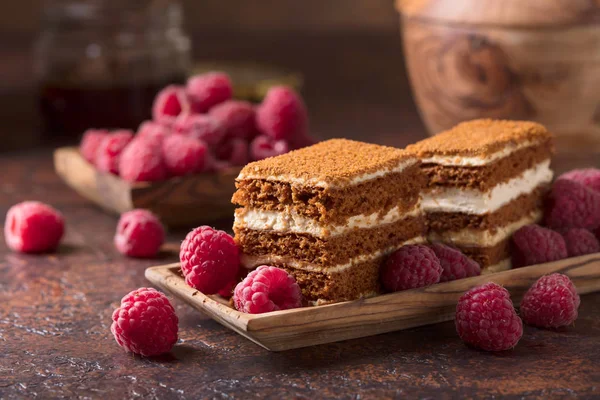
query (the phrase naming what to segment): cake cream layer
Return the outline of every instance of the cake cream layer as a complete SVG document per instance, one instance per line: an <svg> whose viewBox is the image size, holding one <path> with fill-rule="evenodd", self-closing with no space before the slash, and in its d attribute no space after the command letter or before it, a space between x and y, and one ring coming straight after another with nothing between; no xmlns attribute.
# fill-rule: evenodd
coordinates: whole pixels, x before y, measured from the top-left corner
<svg viewBox="0 0 600 400"><path fill-rule="evenodd" d="M385 213L376 212L369 214L355 215L349 218L345 224L325 224L310 218L305 217L294 212L271 211L251 208L240 208L235 211L234 228L243 229L273 231L284 233L293 233L308 234L320 238L324 238L342 235L357 229L365 229L396 222L403 219L423 215L419 202L407 210L399 205L390 209Z"/></svg>
<svg viewBox="0 0 600 400"><path fill-rule="evenodd" d="M322 238L306 233L284 232L272 230L256 230L234 225L235 239L242 253L249 255L269 255L286 256L298 260L316 264L326 267L332 267L349 262L353 258L374 253L400 244L415 237L425 236L426 230L426 219L422 213L418 212L391 223L376 225L359 229L352 229L343 234Z"/></svg>
<svg viewBox="0 0 600 400"><path fill-rule="evenodd" d="M495 264L487 267L480 272L483 274L488 274L505 271L511 269L512 267L511 259L509 258L505 258L507 259L502 260Z"/></svg>
<svg viewBox="0 0 600 400"><path fill-rule="evenodd" d="M504 147L486 156L472 156L450 155L434 155L427 157L425 157L421 160L423 164L435 164L443 166L464 167L476 167L485 166L507 157L523 149L526 149L540 144L540 141L534 141L529 140L519 143L509 143Z"/></svg>
<svg viewBox="0 0 600 400"><path fill-rule="evenodd" d="M493 246L510 236L517 230L523 226L539 222L542 217L542 210L536 210L513 222L503 225L485 229L467 228L456 230L448 230L439 232L431 231L428 234L428 240L432 242L442 242L447 244L473 246L488 247Z"/></svg>
<svg viewBox="0 0 600 400"><path fill-rule="evenodd" d="M455 247L470 258L477 262L483 270L504 260L510 257L510 237L508 237L492 246L487 247L456 245Z"/></svg>
<svg viewBox="0 0 600 400"><path fill-rule="evenodd" d="M271 181L264 179L241 179L236 181L237 190L232 199L233 203L249 209L258 209L264 211L275 211L293 214L326 224L345 225L351 217L359 215L370 215L375 213L386 214L395 207L405 210L410 210L419 202L421 190L425 183L426 178L421 172L419 164L414 164L399 172L394 172L358 184L334 188L328 188L305 186L287 182Z"/></svg>
<svg viewBox="0 0 600 400"><path fill-rule="evenodd" d="M550 183L554 174L550 168L550 160L547 159L506 182L500 183L484 193L476 189L468 189L453 187L444 187L440 186L424 191L422 195L422 207L427 212L445 212L475 214L484 214L494 212L520 196L531 192L541 185Z"/></svg>

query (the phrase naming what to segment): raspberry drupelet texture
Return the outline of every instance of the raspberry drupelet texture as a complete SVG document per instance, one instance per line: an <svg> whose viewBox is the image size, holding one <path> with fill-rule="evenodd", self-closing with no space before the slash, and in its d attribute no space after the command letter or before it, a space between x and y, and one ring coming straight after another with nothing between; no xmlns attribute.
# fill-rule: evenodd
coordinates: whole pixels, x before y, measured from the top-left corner
<svg viewBox="0 0 600 400"><path fill-rule="evenodd" d="M187 284L205 294L215 294L236 278L240 266L239 251L232 237L223 231L216 230L208 226L201 226L188 233L181 246L180 251L181 268Z"/></svg>
<svg viewBox="0 0 600 400"><path fill-rule="evenodd" d="M174 131L188 137L200 140L207 144L209 146L216 146L224 137L226 132L224 126L216 119L204 114L186 114L177 118L174 125Z"/></svg>
<svg viewBox="0 0 600 400"><path fill-rule="evenodd" d="M83 157L90 163L94 164L95 162L97 151L100 145L103 140L108 134L108 130L96 129L88 129L84 134L80 143L79 150Z"/></svg>
<svg viewBox="0 0 600 400"><path fill-rule="evenodd" d="M253 139L250 145L250 153L252 161L256 161L275 156L287 153L290 149L288 143L283 140L276 141L268 136L264 135L260 135Z"/></svg>
<svg viewBox="0 0 600 400"><path fill-rule="evenodd" d="M477 276L481 274L481 269L478 263L469 258L457 249L439 243L435 243L430 245L430 246L438 258L442 269L442 273L440 277L440 282L451 281L468 277Z"/></svg>
<svg viewBox="0 0 600 400"><path fill-rule="evenodd" d="M127 351L147 357L154 356L169 352L178 340L178 318L168 298L162 293L152 288L140 288L124 296L119 307L113 312L111 330L118 344Z"/></svg>
<svg viewBox="0 0 600 400"><path fill-rule="evenodd" d="M513 234L511 241L511 256L513 268L516 268L560 260L568 257L567 249L564 239L559 233L535 224L522 227Z"/></svg>
<svg viewBox="0 0 600 400"><path fill-rule="evenodd" d="M244 101L232 100L228 100L211 108L208 115L220 122L224 129L228 138L240 138L246 140L252 139L256 135L255 110L251 103Z"/></svg>
<svg viewBox="0 0 600 400"><path fill-rule="evenodd" d="M164 243L165 233L163 226L158 218L149 211L141 209L136 209L125 213L121 215L118 223L114 240L115 245L120 253L130 257L149 258L156 256L158 253L162 244Z"/></svg>
<svg viewBox="0 0 600 400"><path fill-rule="evenodd" d="M275 140L290 139L297 136L305 135L308 128L308 118L306 108L302 100L293 89L285 86L277 86L269 89L263 101L257 110L256 120L259 130Z"/></svg>
<svg viewBox="0 0 600 400"><path fill-rule="evenodd" d="M516 313L508 291L504 288L494 283L490 282L472 289L463 294L459 300L456 310L455 323L457 332L463 341L474 347L488 351L501 351L510 349L515 347L522 336L523 332L522 321Z"/></svg>
<svg viewBox="0 0 600 400"><path fill-rule="evenodd" d="M194 76L187 81L186 90L190 100L192 112L197 113L206 113L210 108L231 98L233 94L233 88L232 83L227 74L220 72L211 72Z"/></svg>
<svg viewBox="0 0 600 400"><path fill-rule="evenodd" d="M129 144L122 154L119 161L119 166L120 176L125 180L131 182L147 182L164 180L168 175L167 170L162 155L162 148L161 144L143 139L136 139Z"/></svg>
<svg viewBox="0 0 600 400"><path fill-rule="evenodd" d="M162 154L166 168L170 175L175 176L182 176L197 173L206 169L206 155L207 149L206 145L202 142L193 138L180 135L171 135L163 140L162 150Z"/></svg>
<svg viewBox="0 0 600 400"><path fill-rule="evenodd" d="M584 169L578 169L570 171L559 176L557 180L565 179L577 182L595 191L600 192L600 169L594 168L586 168Z"/></svg>
<svg viewBox="0 0 600 400"><path fill-rule="evenodd" d="M392 253L386 261L381 271L381 281L384 287L389 291L398 291L428 286L439 282L442 272L442 268L439 260L432 249L424 245L407 245Z"/></svg>
<svg viewBox="0 0 600 400"><path fill-rule="evenodd" d="M190 107L186 91L184 87L177 85L171 85L162 89L157 95L154 100L152 112L154 121L161 123L161 124L172 125L175 120L175 118L181 114L189 113Z"/></svg>
<svg viewBox="0 0 600 400"><path fill-rule="evenodd" d="M520 311L525 323L535 326L549 328L556 328L571 325L577 319L580 302L580 298L574 285L568 277L562 274L555 273L550 275L544 276L537 280L525 294L520 306Z"/></svg>
<svg viewBox="0 0 600 400"><path fill-rule="evenodd" d="M111 132L101 142L99 147L97 150L94 164L98 170L118 175L119 173L119 168L120 158L124 150L133 139L133 134L131 131L123 130Z"/></svg>
<svg viewBox="0 0 600 400"><path fill-rule="evenodd" d="M65 229L63 217L61 213L49 205L35 201L25 201L12 206L8 211L4 226L4 235L8 247L14 251L26 253L41 253L53 251L57 248L64 234Z"/></svg>
<svg viewBox="0 0 600 400"><path fill-rule="evenodd" d="M298 308L302 306L302 297L301 290L294 278L285 271L276 267L263 265L248 274L246 278L235 287L233 298L233 302L237 310L246 313L255 314L287 309Z"/></svg>
<svg viewBox="0 0 600 400"><path fill-rule="evenodd" d="M547 201L545 215L545 221L547 226L553 229L582 228L593 230L600 227L600 193L590 189L577 182L566 179L559 179L554 184Z"/></svg>
<svg viewBox="0 0 600 400"><path fill-rule="evenodd" d="M600 244L594 233L582 228L571 228L561 233L565 241L567 250L568 256L571 257L600 252Z"/></svg>

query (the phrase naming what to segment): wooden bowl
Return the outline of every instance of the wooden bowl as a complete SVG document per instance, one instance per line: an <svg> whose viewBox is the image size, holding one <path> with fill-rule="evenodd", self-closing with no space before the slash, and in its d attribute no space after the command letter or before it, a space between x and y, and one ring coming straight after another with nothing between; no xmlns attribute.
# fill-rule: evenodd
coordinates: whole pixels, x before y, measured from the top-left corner
<svg viewBox="0 0 600 400"><path fill-rule="evenodd" d="M210 222L222 218L232 218L234 207L230 202L235 188L234 182L241 168L234 168L216 173L207 173L179 178L172 178L161 182L143 183L129 183L116 176L98 171L81 156L77 148L73 147L58 148L54 153L54 164L57 174L72 188L80 194L111 213L118 214L137 208L148 209L158 215L163 223L172 227L188 227Z"/></svg>
<svg viewBox="0 0 600 400"><path fill-rule="evenodd" d="M560 148L569 145L600 148L600 1L582 0L397 0L396 5L401 15L402 33L406 62L413 91L422 117L431 135L447 129L462 121L483 117L540 121L556 134Z"/></svg>

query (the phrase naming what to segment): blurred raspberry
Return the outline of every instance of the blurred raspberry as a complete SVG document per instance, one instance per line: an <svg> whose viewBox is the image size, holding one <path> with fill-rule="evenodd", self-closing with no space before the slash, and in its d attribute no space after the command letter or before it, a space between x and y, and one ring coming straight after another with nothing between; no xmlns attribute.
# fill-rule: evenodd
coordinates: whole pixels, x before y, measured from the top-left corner
<svg viewBox="0 0 600 400"><path fill-rule="evenodd" d="M174 122L175 118L181 114L189 113L190 107L185 88L178 85L170 85L161 90L154 99L152 113L154 121L165 124L170 125Z"/></svg>
<svg viewBox="0 0 600 400"><path fill-rule="evenodd" d="M169 352L178 340L178 319L173 307L164 294L152 288L140 288L124 296L119 307L113 312L111 330L118 344L127 351L149 357Z"/></svg>
<svg viewBox="0 0 600 400"><path fill-rule="evenodd" d="M162 152L165 165L169 173L173 176L182 176L197 173L205 170L206 164L206 156L207 148L205 144L200 141L193 138L180 135L171 135L164 140L162 148Z"/></svg>
<svg viewBox="0 0 600 400"><path fill-rule="evenodd" d="M600 243L593 233L585 229L579 228L572 228L561 233L565 241L567 250L568 256L571 257L600 252Z"/></svg>
<svg viewBox="0 0 600 400"><path fill-rule="evenodd" d="M468 277L477 276L481 274L481 269L478 263L469 258L458 250L439 243L435 243L430 245L430 246L438 258L442 269L442 273L440 277L440 282L451 281Z"/></svg>
<svg viewBox="0 0 600 400"><path fill-rule="evenodd" d="M271 137L275 140L290 140L295 137L306 135L308 127L308 117L305 105L300 97L293 89L285 86L278 86L270 88L257 110L256 121L259 131Z"/></svg>
<svg viewBox="0 0 600 400"><path fill-rule="evenodd" d="M144 121L139 127L135 138L148 140L156 144L160 144L170 133L170 129L163 125L153 121Z"/></svg>
<svg viewBox="0 0 600 400"><path fill-rule="evenodd" d="M79 149L81 154L89 163L94 164L95 162L97 151L100 145L103 140L108 134L108 130L98 129L88 129L84 134L80 143Z"/></svg>
<svg viewBox="0 0 600 400"><path fill-rule="evenodd" d="M495 283L491 282L471 289L460 297L456 310L455 323L456 329L461 339L472 346L488 351L501 351L515 348L523 333L522 321L516 313L508 291Z"/></svg>
<svg viewBox="0 0 600 400"><path fill-rule="evenodd" d="M161 145L142 139L138 139L131 142L123 152L121 156L119 166L121 177L125 180L131 182L141 182L160 181L167 178L167 170L162 157Z"/></svg>
<svg viewBox="0 0 600 400"><path fill-rule="evenodd" d="M96 153L95 165L98 170L118 175L119 173L119 163L120 157L125 148L133 140L133 132L126 130L119 130L110 133L101 141Z"/></svg>
<svg viewBox="0 0 600 400"><path fill-rule="evenodd" d="M574 181L579 183L594 191L600 192L600 169L592 168L587 168L585 169L578 169L570 171L559 176L556 180L560 180L562 179Z"/></svg>
<svg viewBox="0 0 600 400"><path fill-rule="evenodd" d="M25 201L12 206L8 211L4 226L4 235L8 247L14 251L26 253L42 253L55 250L58 246L64 234L64 219L61 213L49 205L35 201Z"/></svg>
<svg viewBox="0 0 600 400"><path fill-rule="evenodd" d="M516 268L559 260L567 258L567 251L565 242L562 236L557 232L547 229L535 224L522 227L513 234L511 246L512 264L513 268Z"/></svg>
<svg viewBox="0 0 600 400"><path fill-rule="evenodd" d="M249 102L232 100L228 100L211 108L208 115L220 122L226 132L227 138L238 138L248 140L252 139L256 134L255 115L255 111L253 107Z"/></svg>
<svg viewBox="0 0 600 400"><path fill-rule="evenodd" d="M210 72L204 74L193 76L188 80L186 89L191 102L191 108L193 113L206 113L210 108L231 98L233 93L233 87L228 75L221 72Z"/></svg>
<svg viewBox="0 0 600 400"><path fill-rule="evenodd" d="M207 146L211 147L217 145L224 137L226 132L224 127L218 120L207 115L195 114L188 114L178 117L174 124L174 128L177 133L203 141Z"/></svg>
<svg viewBox="0 0 600 400"><path fill-rule="evenodd" d="M226 162L229 165L238 166L242 166L248 163L249 157L248 145L245 140L237 138L229 138L231 139L226 139L215 148L215 154L218 160Z"/></svg>
<svg viewBox="0 0 600 400"><path fill-rule="evenodd" d="M403 247L391 254L383 266L381 272L381 280L385 288L390 291L398 291L428 286L439 282L442 272L442 268L439 260L431 248L423 245L408 245Z"/></svg>
<svg viewBox="0 0 600 400"><path fill-rule="evenodd" d="M159 219L149 211L141 209L136 209L122 214L120 217L114 239L115 246L121 254L132 257L147 258L155 257L158 253L164 241L165 234L164 229Z"/></svg>
<svg viewBox="0 0 600 400"><path fill-rule="evenodd" d="M271 137L264 135L260 135L253 139L251 143L250 148L251 159L254 161L261 160L270 157L272 157L286 153L290 150L288 145L284 140L274 141Z"/></svg>
<svg viewBox="0 0 600 400"><path fill-rule="evenodd" d="M553 186L546 205L545 220L547 226L553 229L582 228L593 230L600 226L600 194L587 188L579 183L571 180L561 179L555 182Z"/></svg>
<svg viewBox="0 0 600 400"><path fill-rule="evenodd" d="M527 324L540 327L550 328L554 328L571 325L577 319L580 302L580 298L573 283L566 275L556 273L539 278L524 295L520 306L520 310L524 320Z"/></svg>
<svg viewBox="0 0 600 400"><path fill-rule="evenodd" d="M233 301L236 309L241 312L256 314L302 307L302 297L301 290L293 276L292 276L285 271L276 267L263 265L248 274L246 278L235 287Z"/></svg>

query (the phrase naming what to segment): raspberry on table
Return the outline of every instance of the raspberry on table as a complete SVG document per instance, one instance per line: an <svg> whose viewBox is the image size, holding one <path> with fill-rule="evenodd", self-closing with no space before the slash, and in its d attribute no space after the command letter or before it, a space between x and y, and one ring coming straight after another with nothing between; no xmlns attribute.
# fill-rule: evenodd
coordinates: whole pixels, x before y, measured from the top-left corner
<svg viewBox="0 0 600 400"><path fill-rule="evenodd" d="M168 127L153 121L144 121L139 127L135 139L144 139L159 144L170 134L170 130Z"/></svg>
<svg viewBox="0 0 600 400"><path fill-rule="evenodd" d="M110 133L101 141L96 153L95 165L98 170L111 173L117 175L119 174L119 168L120 156L124 150L133 139L133 132L126 130L119 130Z"/></svg>
<svg viewBox="0 0 600 400"><path fill-rule="evenodd" d="M191 103L191 109L193 113L205 113L212 107L232 98L233 92L233 85L228 75L221 72L210 72L203 74L194 76L188 79L186 89L188 95Z"/></svg>
<svg viewBox="0 0 600 400"><path fill-rule="evenodd" d="M211 108L208 115L220 122L224 129L228 138L238 138L248 140L252 139L256 135L255 110L251 103L244 101L232 100L228 100Z"/></svg>
<svg viewBox="0 0 600 400"><path fill-rule="evenodd" d="M62 215L59 211L48 205L37 201L25 201L12 206L7 213L4 228L4 235L8 247L14 251L25 253L41 253L53 251L57 248L63 236L65 229L64 219Z"/></svg>
<svg viewBox="0 0 600 400"><path fill-rule="evenodd" d="M161 90L155 97L152 110L152 114L154 121L164 124L170 125L175 121L175 117L190 112L190 107L189 102L185 88L178 85L169 85Z"/></svg>
<svg viewBox="0 0 600 400"><path fill-rule="evenodd" d="M554 184L547 201L545 213L545 221L547 226L553 229L582 228L593 230L600 227L600 193L594 191L577 182L566 179L559 179Z"/></svg>
<svg viewBox="0 0 600 400"><path fill-rule="evenodd" d="M122 214L118 222L114 242L116 247L121 254L132 257L143 258L148 258L155 257L158 253L162 244L164 243L165 233L162 223L154 214L147 210L139 209L135 209Z"/></svg>
<svg viewBox="0 0 600 400"><path fill-rule="evenodd" d="M174 124L174 130L178 133L204 142L210 147L217 145L224 137L226 132L224 125L216 119L210 116L203 114L186 114L177 118Z"/></svg>
<svg viewBox="0 0 600 400"><path fill-rule="evenodd" d="M94 164L95 162L97 151L100 145L104 138L108 135L108 131L103 129L88 129L84 134L80 143L79 150L82 155L89 163Z"/></svg>
<svg viewBox="0 0 600 400"><path fill-rule="evenodd" d="M205 294L213 294L217 293L233 280L235 279L240 267L240 261L239 250L232 237L223 231L216 230L208 226L201 226L189 232L181 245L180 252L181 269L187 284Z"/></svg>
<svg viewBox="0 0 600 400"><path fill-rule="evenodd" d="M123 152L119 161L119 168L120 176L125 180L131 182L145 182L160 181L166 179L168 175L167 170L162 155L162 146L158 143L142 139L133 140Z"/></svg>
<svg viewBox="0 0 600 400"><path fill-rule="evenodd" d="M554 328L571 325L577 319L580 302L580 298L574 285L570 279L566 275L556 273L539 278L525 294L520 306L520 311L524 321L530 325L547 328Z"/></svg>
<svg viewBox="0 0 600 400"><path fill-rule="evenodd" d="M516 268L560 260L568 257L566 244L563 238L559 233L535 224L531 224L522 227L513 234L511 241L511 256L513 268Z"/></svg>
<svg viewBox="0 0 600 400"><path fill-rule="evenodd" d="M600 243L596 237L592 232L582 228L572 228L561 233L565 241L567 250L568 256L572 257L600 252Z"/></svg>
<svg viewBox="0 0 600 400"><path fill-rule="evenodd" d="M407 245L392 253L386 261L381 270L381 280L384 287L390 291L398 291L428 286L439 282L442 272L442 268L439 260L432 249L424 245Z"/></svg>
<svg viewBox="0 0 600 400"><path fill-rule="evenodd" d="M206 145L202 142L193 138L180 135L172 135L164 139L162 147L162 154L166 168L171 176L182 176L197 173L206 169L206 157L207 149Z"/></svg>
<svg viewBox="0 0 600 400"><path fill-rule="evenodd" d="M242 166L248 163L249 157L248 143L244 140L239 138L230 138L226 139L215 148L215 154L218 160L225 162L230 166Z"/></svg>
<svg viewBox="0 0 600 400"><path fill-rule="evenodd" d="M246 313L256 314L302 307L302 297L301 290L294 277L282 269L271 266L263 265L248 274L246 278L235 287L233 298L233 303L238 311Z"/></svg>
<svg viewBox="0 0 600 400"><path fill-rule="evenodd" d="M442 272L440 278L440 282L451 281L468 277L477 276L481 274L481 269L479 264L465 255L459 250L440 243L434 243L430 245L439 260L442 268Z"/></svg>
<svg viewBox="0 0 600 400"><path fill-rule="evenodd" d="M275 86L270 89L263 100L256 113L256 121L259 131L271 137L275 140L289 140L294 137L305 135L308 128L308 117L305 105L299 95L292 88L285 86Z"/></svg>
<svg viewBox="0 0 600 400"><path fill-rule="evenodd" d="M594 168L586 168L584 169L576 169L565 173L559 176L557 180L565 179L577 182L594 191L600 192L600 169Z"/></svg>
<svg viewBox="0 0 600 400"><path fill-rule="evenodd" d="M111 330L118 344L127 351L147 357L154 356L169 352L178 340L178 318L173 307L167 297L162 293L152 288L139 288L124 296L119 307L113 311Z"/></svg>
<svg viewBox="0 0 600 400"><path fill-rule="evenodd" d="M290 149L288 143L283 140L274 141L271 137L264 135L260 135L253 139L250 145L250 149L251 159L255 161L261 160L269 157L273 157L279 155L287 153Z"/></svg>
<svg viewBox="0 0 600 400"><path fill-rule="evenodd" d="M461 296L456 307L455 324L457 332L463 341L474 347L488 351L501 351L515 348L523 333L522 321L517 314L507 290L495 283L490 282L472 289Z"/></svg>

